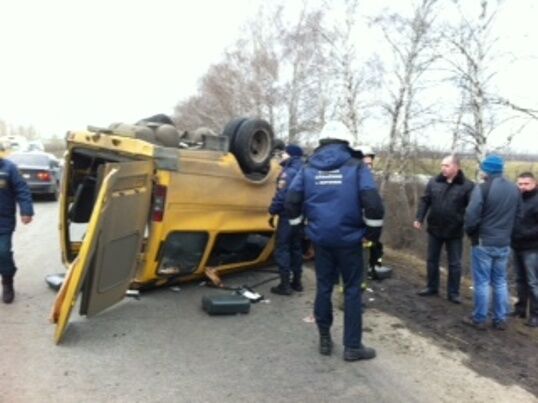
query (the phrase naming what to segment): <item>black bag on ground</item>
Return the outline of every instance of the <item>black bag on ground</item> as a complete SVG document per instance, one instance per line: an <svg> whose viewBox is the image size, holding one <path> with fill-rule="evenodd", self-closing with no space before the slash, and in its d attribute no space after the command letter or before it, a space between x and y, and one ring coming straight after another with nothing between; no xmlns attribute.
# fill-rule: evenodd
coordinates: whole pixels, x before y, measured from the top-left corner
<svg viewBox="0 0 538 403"><path fill-rule="evenodd" d="M210 315L223 315L236 314L240 313L245 314L249 313L250 309L250 303L249 299L240 295L220 295L216 296L202 296L202 308Z"/></svg>

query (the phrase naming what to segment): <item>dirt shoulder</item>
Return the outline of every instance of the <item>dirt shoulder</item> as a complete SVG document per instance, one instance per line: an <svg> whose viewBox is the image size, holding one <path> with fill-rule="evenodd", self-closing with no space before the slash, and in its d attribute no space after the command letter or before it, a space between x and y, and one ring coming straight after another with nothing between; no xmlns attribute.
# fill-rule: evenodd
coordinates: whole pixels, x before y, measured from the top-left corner
<svg viewBox="0 0 538 403"><path fill-rule="evenodd" d="M415 294L417 290L425 286L425 261L388 249L385 255L385 263L394 269L393 278L380 282L369 282L371 292L367 291L364 299L370 308L396 317L403 323L394 325L395 329L401 327L431 340L446 351L450 351L455 354L464 353L467 358L462 362L478 374L506 386L517 385L538 396L538 379L535 372L538 367L538 330L525 326L523 319L509 319L509 328L505 331L489 329L485 332L477 331L463 324L460 319L471 312L473 305L471 283L470 279L463 279L462 288L463 304L458 306L446 301L446 277L443 273L441 280L442 288L440 297L420 297ZM371 330L366 323L366 331Z"/></svg>

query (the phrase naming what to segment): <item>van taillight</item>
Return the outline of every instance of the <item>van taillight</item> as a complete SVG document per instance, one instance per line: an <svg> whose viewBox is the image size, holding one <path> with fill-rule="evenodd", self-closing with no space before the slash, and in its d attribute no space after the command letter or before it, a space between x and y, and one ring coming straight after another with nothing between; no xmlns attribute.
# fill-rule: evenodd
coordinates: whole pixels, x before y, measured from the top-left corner
<svg viewBox="0 0 538 403"><path fill-rule="evenodd" d="M153 199L152 220L154 221L161 222L163 218L166 199L167 187L160 185L156 185L154 188Z"/></svg>

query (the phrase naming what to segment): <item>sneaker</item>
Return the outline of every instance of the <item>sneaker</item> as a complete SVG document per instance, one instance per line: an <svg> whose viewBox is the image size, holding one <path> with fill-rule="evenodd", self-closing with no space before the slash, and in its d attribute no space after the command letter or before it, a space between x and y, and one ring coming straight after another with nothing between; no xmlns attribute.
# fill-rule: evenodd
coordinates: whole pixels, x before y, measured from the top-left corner
<svg viewBox="0 0 538 403"><path fill-rule="evenodd" d="M492 328L496 330L500 330L503 331L507 329L507 325L505 321L494 321L492 324Z"/></svg>
<svg viewBox="0 0 538 403"><path fill-rule="evenodd" d="M486 325L484 322L480 323L481 322L476 322L472 316L473 315L468 315L463 317L462 322L465 324L475 328L476 330L485 331L486 329Z"/></svg>
<svg viewBox="0 0 538 403"><path fill-rule="evenodd" d="M362 345L360 348L353 348L345 347L343 357L344 361L352 361L372 359L376 357L376 353L375 349L366 347Z"/></svg>
<svg viewBox="0 0 538 403"><path fill-rule="evenodd" d="M455 304L461 304L462 302L461 297L458 295L449 295L447 300Z"/></svg>

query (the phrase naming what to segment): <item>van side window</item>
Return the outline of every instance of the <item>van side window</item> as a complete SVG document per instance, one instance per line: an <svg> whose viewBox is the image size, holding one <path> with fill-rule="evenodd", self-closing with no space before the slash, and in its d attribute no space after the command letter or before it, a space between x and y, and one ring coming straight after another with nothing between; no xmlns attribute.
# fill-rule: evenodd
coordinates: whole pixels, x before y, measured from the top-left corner
<svg viewBox="0 0 538 403"><path fill-rule="evenodd" d="M218 235L207 264L209 266L217 266L235 263L249 262L257 260L271 238L272 232L258 232L256 233L236 233L230 234L222 233Z"/></svg>
<svg viewBox="0 0 538 403"><path fill-rule="evenodd" d="M204 232L173 232L168 235L159 255L160 264L156 272L161 275L185 275L193 273L197 269L205 251L208 240L208 234Z"/></svg>

